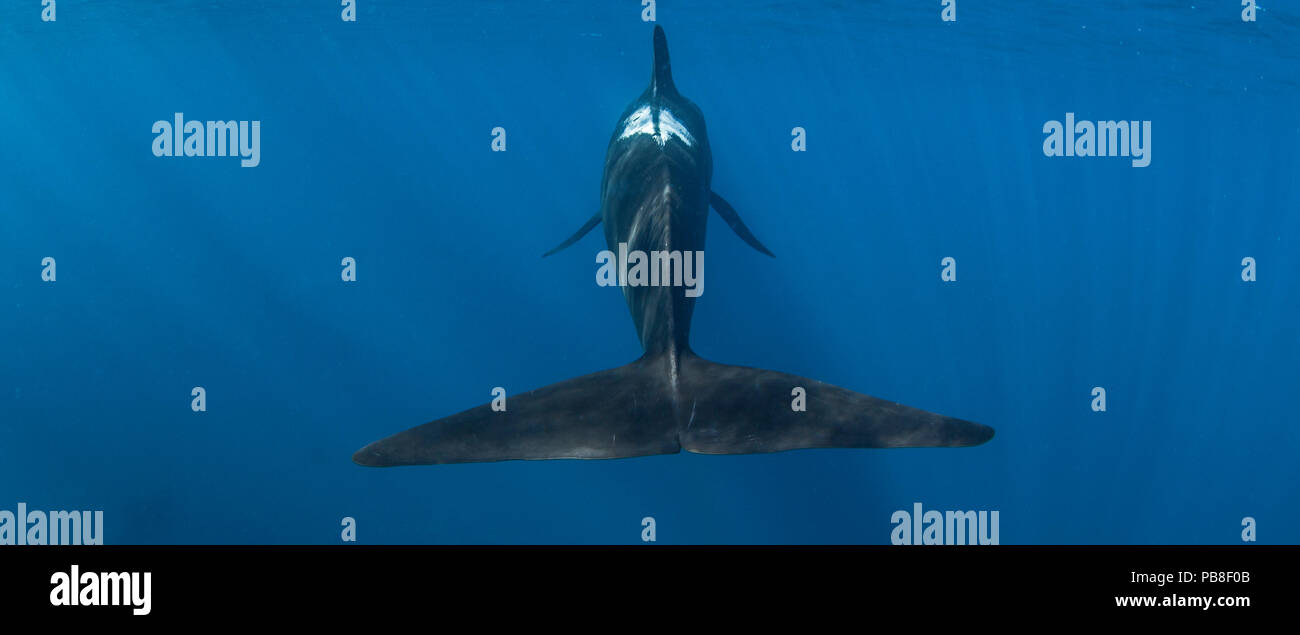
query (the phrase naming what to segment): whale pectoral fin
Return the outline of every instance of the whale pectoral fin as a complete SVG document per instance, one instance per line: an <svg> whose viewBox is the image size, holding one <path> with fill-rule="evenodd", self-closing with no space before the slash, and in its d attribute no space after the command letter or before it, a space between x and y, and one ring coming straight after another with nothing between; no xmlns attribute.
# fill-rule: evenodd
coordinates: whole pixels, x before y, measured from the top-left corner
<svg viewBox="0 0 1300 635"><path fill-rule="evenodd" d="M517 459L609 459L680 452L673 406L664 370L639 362L553 384L533 391L505 397L505 411L495 411L487 404L401 432L368 445L352 455L355 463L371 467L499 461Z"/></svg>
<svg viewBox="0 0 1300 635"><path fill-rule="evenodd" d="M717 211L719 215L739 237L756 250L771 257L775 257L753 234L741 219L735 209L725 200L715 192L710 192L710 199L712 207Z"/></svg>
<svg viewBox="0 0 1300 635"><path fill-rule="evenodd" d="M681 434L681 444L684 450L704 454L743 454L814 448L954 447L978 445L991 439L994 433L990 427L920 410L813 380L767 370L718 364L695 357L684 359L680 383L691 400L692 418ZM802 388L804 411L795 410L797 388Z"/></svg>
<svg viewBox="0 0 1300 635"><path fill-rule="evenodd" d="M598 225L602 219L602 215L599 211L594 215L581 227L571 236L558 246L543 254L543 258L558 252L570 246L579 240L592 229Z"/></svg>

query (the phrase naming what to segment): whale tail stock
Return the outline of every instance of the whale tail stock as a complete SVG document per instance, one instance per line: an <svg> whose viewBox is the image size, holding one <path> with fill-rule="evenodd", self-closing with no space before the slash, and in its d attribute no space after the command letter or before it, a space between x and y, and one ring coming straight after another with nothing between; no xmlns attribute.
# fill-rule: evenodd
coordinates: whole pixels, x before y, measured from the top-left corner
<svg viewBox="0 0 1300 635"><path fill-rule="evenodd" d="M713 363L688 352L679 357L676 386L672 385L669 355L646 356L624 366L591 374L508 397L505 410L495 411L487 404L410 429L366 446L352 456L356 464L375 467L482 462L520 459L605 459L676 453L682 450L704 454L743 454L821 448L955 447L977 445L993 437L993 428L920 410L816 381L774 371ZM803 388L804 411L793 408L795 388Z"/></svg>

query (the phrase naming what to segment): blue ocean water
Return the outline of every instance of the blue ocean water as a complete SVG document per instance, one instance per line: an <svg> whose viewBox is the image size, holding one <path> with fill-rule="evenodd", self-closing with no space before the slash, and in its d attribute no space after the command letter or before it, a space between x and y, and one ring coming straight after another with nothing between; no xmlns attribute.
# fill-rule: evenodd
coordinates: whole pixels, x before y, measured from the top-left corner
<svg viewBox="0 0 1300 635"><path fill-rule="evenodd" d="M539 258L597 210L604 151L618 116L650 77L651 31L639 2L433 2L358 0L356 22L341 21L338 2L60 1L52 23L35 0L0 6L0 509L103 509L105 543L339 543L341 518L355 518L359 543L639 543L645 516L653 516L659 543L889 543L894 510L998 510L1001 543L1241 543L1243 517L1256 519L1259 543L1300 543L1295 392L1298 383L1300 107L1300 6L1261 0L1255 23L1242 21L1239 1L962 1L951 24L935 2L659 2L655 19L667 30L678 88L705 111L715 160L714 184L778 258L758 255L712 218L705 294L696 307L692 346L710 360L780 370L996 427L992 442L966 449L817 450L748 456L677 455L609 461L514 462L385 469L359 468L349 456L368 441L489 401L494 385L520 392L634 360L641 352L619 290L594 285L599 231L558 256ZM154 157L152 124L180 112L188 119L260 120L260 165L243 169L236 158ZM1151 120L1151 165L1135 169L1128 158L1045 157L1043 125L1069 113L1081 120ZM491 129L508 130L508 152L491 152ZM206 388L207 412L191 412L192 387ZM356 259L357 281L341 281L341 258ZM807 151L791 151L792 127L806 129ZM957 281L939 279L944 257L957 261ZM1106 412L1093 412L1093 387L1106 388ZM42 281L43 258L57 260L57 280ZM1257 280L1242 280L1244 257L1256 260Z"/></svg>

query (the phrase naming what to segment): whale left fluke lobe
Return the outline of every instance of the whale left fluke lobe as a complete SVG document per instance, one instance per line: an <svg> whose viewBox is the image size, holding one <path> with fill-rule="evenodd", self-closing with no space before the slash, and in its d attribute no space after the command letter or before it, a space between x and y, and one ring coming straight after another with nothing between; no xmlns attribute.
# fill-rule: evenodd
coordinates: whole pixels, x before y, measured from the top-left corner
<svg viewBox="0 0 1300 635"><path fill-rule="evenodd" d="M507 395L504 411L493 411L490 403L421 425L367 445L353 455L353 461L363 466L381 467L501 461L519 459L601 459L678 453L675 407L671 399L663 358L643 359L624 366L579 377L516 395Z"/></svg>

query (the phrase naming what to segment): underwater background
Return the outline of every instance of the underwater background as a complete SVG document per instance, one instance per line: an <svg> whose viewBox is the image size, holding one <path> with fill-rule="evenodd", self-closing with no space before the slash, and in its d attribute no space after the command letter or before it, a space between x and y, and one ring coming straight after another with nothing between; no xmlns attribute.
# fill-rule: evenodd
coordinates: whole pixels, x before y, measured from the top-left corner
<svg viewBox="0 0 1300 635"><path fill-rule="evenodd" d="M796 374L996 428L990 443L965 449L811 450L748 456L673 455L606 461L540 461L375 469L353 465L350 454L370 441L489 401L496 385L514 394L631 361L641 353L621 292L594 284L601 231L556 256L540 258L597 210L605 148L620 113L645 87L651 71L651 29L639 0L526 2L357 0L355 22L342 21L340 2L58 1L56 22L43 22L38 0L0 4L0 510L104 510L104 543L340 543L341 518L354 517L359 543L641 543L642 517L655 517L658 543L889 543L894 510L998 510L1000 543L1242 543L1242 518L1256 519L1259 543L1300 542L1300 441L1295 414L1299 356L1300 4L1260 0L1256 22L1244 22L1239 1L959 1L956 22L943 22L941 1L658 2L680 91L704 110L715 160L714 186L777 257L755 252L712 217L704 294L696 307L691 345L705 359ZM238 158L154 157L152 124L180 112L189 120L260 120L260 166L243 169ZM1081 120L1151 120L1151 165L1135 169L1128 158L1045 157L1043 124L1069 114ZM492 128L507 130L508 151L492 152ZM356 259L356 282L340 279L342 258ZM206 412L191 411L193 387L206 389ZM806 129L806 152L792 152L792 128ZM44 257L57 259L57 281L42 280ZM939 279L946 257L956 259L956 282ZM1093 412L1093 387L1106 389L1106 411ZM1245 257L1256 260L1256 281L1242 280Z"/></svg>

